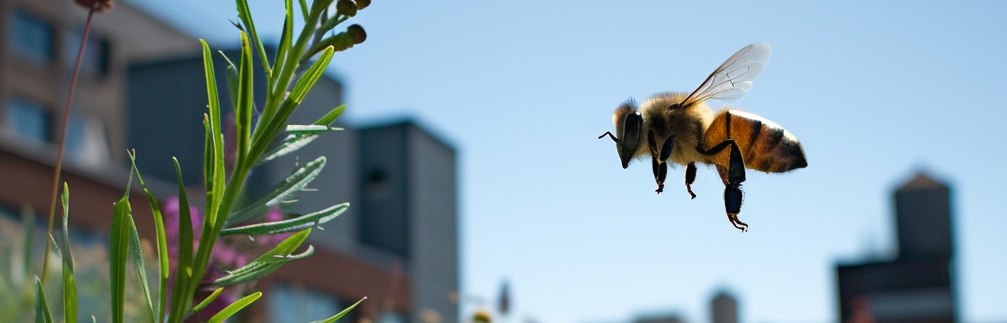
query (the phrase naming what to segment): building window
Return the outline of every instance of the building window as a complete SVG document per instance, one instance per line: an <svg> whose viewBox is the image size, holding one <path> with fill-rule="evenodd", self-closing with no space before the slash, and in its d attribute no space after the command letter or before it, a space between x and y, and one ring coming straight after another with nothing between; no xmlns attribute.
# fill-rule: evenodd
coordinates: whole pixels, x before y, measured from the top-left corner
<svg viewBox="0 0 1007 323"><path fill-rule="evenodd" d="M92 32L85 45L85 50L81 68L81 73L103 76L107 73L109 65L109 60L110 46L108 41ZM75 65L82 37L83 30L76 30L67 33L66 42L63 46L65 50L64 56L65 60L64 64L68 70L72 70Z"/></svg>
<svg viewBox="0 0 1007 323"><path fill-rule="evenodd" d="M273 285L269 293L269 304L270 322L286 323L291 322L308 322L326 319L342 310L340 302L336 297L322 292L288 284L279 283ZM343 317L338 322L349 322L348 317Z"/></svg>
<svg viewBox="0 0 1007 323"><path fill-rule="evenodd" d="M110 162L110 152L107 135L104 125L100 119L84 115L72 114L67 126L66 147L67 154L81 164L88 167L97 167Z"/></svg>
<svg viewBox="0 0 1007 323"><path fill-rule="evenodd" d="M42 142L48 142L50 137L51 114L39 104L16 98L8 99L5 109L4 123L7 129L24 137L33 139Z"/></svg>
<svg viewBox="0 0 1007 323"><path fill-rule="evenodd" d="M21 10L16 10L12 22L10 39L13 50L17 55L42 62L51 61L54 55L53 49L54 45L54 27L43 19Z"/></svg>

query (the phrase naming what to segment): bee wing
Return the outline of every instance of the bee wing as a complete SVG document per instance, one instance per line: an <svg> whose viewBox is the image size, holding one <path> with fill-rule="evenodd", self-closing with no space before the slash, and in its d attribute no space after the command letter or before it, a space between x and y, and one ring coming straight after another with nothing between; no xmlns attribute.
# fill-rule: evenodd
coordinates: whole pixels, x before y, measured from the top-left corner
<svg viewBox="0 0 1007 323"><path fill-rule="evenodd" d="M740 99L746 95L751 86L754 79L758 76L765 66L770 56L771 46L766 42L758 42L743 48L732 56L720 66L693 92L679 105L686 106L694 103L701 102L711 99L725 99L729 100Z"/></svg>

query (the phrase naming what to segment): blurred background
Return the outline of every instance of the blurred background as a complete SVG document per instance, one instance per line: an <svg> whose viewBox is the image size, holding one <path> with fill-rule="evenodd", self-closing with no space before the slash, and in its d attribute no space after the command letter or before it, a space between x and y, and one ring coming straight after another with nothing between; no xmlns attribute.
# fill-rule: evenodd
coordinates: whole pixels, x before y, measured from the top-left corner
<svg viewBox="0 0 1007 323"><path fill-rule="evenodd" d="M1002 204L1007 193L1004 149L1007 94L997 80L1007 73L1007 2L814 2L759 4L744 2L395 2L376 1L349 21L367 29L367 41L335 56L307 114L348 103L342 131L298 161L327 154L333 178L314 185L355 206L315 238L327 270L297 269L262 284L276 289L257 312L265 317L295 304L323 312L343 306L361 293L380 293L357 318L393 322L467 322L480 310L503 322L584 323L647 322L1007 322L1007 234ZM168 195L174 175L166 158L202 153L199 114L206 102L196 39L205 38L214 49L231 50L238 45L232 1L180 1L121 0L112 13L96 16L91 76L82 83L71 120L71 140L80 140L66 176L111 192L125 182L126 148L137 148L142 171L161 176ZM757 40L770 42L774 52L746 98L730 105L759 114L785 127L803 143L810 166L780 176L749 172L741 220L751 225L745 234L734 229L723 215L722 184L713 168L700 167L692 201L680 184L685 168L671 169L665 193L656 196L650 166L640 161L622 170L612 141L596 137L612 129L611 114L619 103L668 91L690 92L734 52ZM2 186L30 185L41 177L38 199L24 188L0 194L7 215L26 205L47 211L51 163L67 76L85 13L63 0L2 1L0 98L4 133ZM264 42L276 43L282 21L282 2L258 1L250 8ZM299 160L256 173L262 183L276 182ZM98 220L78 224L82 230L105 230ZM185 127L199 129L188 142Z"/></svg>

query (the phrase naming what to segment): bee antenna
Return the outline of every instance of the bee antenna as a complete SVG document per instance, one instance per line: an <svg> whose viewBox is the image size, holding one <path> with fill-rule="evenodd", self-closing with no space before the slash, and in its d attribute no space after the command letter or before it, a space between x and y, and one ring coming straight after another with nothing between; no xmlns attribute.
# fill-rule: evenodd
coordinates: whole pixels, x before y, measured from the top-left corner
<svg viewBox="0 0 1007 323"><path fill-rule="evenodd" d="M607 135L615 142L618 143L618 141L616 137L608 131L605 131L607 132L603 134L598 137L598 139L602 139L603 138Z"/></svg>

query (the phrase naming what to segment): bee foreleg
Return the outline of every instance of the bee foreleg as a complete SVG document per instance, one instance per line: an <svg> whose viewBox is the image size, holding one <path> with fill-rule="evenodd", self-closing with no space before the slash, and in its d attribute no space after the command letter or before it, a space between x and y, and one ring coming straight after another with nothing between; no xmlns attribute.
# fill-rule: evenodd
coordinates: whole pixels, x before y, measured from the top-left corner
<svg viewBox="0 0 1007 323"><path fill-rule="evenodd" d="M697 168L694 162L690 162L687 166L685 178L685 182L688 192L693 200L697 195L691 190L691 185L694 181L696 177Z"/></svg>

